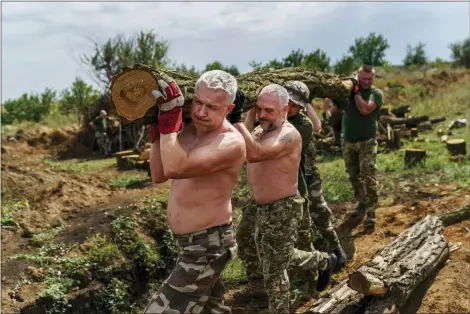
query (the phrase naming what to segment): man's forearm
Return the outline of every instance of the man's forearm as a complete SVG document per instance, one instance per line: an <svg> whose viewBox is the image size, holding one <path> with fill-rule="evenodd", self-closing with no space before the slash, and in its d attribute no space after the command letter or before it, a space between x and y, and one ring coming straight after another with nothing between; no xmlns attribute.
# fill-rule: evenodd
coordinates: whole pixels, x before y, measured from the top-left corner
<svg viewBox="0 0 470 314"><path fill-rule="evenodd" d="M159 134L157 134L154 141L151 146L149 161L152 180L153 182L157 183L161 183L166 181L167 179L164 174L164 170L161 157L160 144L160 138Z"/></svg>
<svg viewBox="0 0 470 314"><path fill-rule="evenodd" d="M254 129L254 128L256 117L256 113L254 109L255 108L251 108L247 113L244 124L249 133L250 132ZM250 135L251 137L251 134Z"/></svg>
<svg viewBox="0 0 470 314"><path fill-rule="evenodd" d="M249 160L251 156L256 156L259 152L259 143L256 142L253 138L247 127L242 123L237 123L233 125L239 132L240 132L244 139L246 147L246 155Z"/></svg>
<svg viewBox="0 0 470 314"><path fill-rule="evenodd" d="M173 132L168 134L161 134L160 144L161 158L164 170L169 173L179 173L184 167L187 156L186 152L181 145L178 140L178 132Z"/></svg>
<svg viewBox="0 0 470 314"><path fill-rule="evenodd" d="M370 114L373 110L370 106L368 101L364 100L361 95L357 94L353 97L355 97L356 106L361 114L366 115Z"/></svg>
<svg viewBox="0 0 470 314"><path fill-rule="evenodd" d="M307 104L306 110L308 116L312 122L315 131L319 131L320 130L322 126L321 121L313 108L314 107L310 104Z"/></svg>

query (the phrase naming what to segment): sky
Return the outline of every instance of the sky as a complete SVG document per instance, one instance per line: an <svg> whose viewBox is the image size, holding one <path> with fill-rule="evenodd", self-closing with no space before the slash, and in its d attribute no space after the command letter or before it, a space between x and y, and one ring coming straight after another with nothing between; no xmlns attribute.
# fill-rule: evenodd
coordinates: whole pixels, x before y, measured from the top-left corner
<svg viewBox="0 0 470 314"><path fill-rule="evenodd" d="M386 59L393 64L401 63L406 53L407 44L414 45L423 41L428 56L432 59L439 57L446 60L450 59L449 43L463 40L470 35L470 4L466 2L253 2L36 2L2 2L2 74L1 89L2 102L31 92L40 93L49 88L60 91L71 86L76 77L80 77L90 84L94 84L89 67L80 62L80 55L93 53L92 39L102 42L119 34L129 37L141 31L154 31L170 43L168 57L173 61L195 66L199 69L216 60L225 65L236 65L242 73L249 72L251 68L248 63L253 60L266 62L274 58L282 59L293 50L302 49L307 53L320 48L327 52L333 63L347 53L355 38L366 37L372 32L382 34L389 42L390 48L386 50Z"/></svg>

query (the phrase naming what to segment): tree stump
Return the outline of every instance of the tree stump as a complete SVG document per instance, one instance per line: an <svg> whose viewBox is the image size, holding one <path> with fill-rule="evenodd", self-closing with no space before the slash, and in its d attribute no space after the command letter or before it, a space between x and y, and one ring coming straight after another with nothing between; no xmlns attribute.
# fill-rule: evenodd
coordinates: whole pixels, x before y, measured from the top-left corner
<svg viewBox="0 0 470 314"><path fill-rule="evenodd" d="M421 149L408 149L405 151L405 155L404 162L406 167L413 167L417 165L418 163L424 166L424 162L426 157L426 151Z"/></svg>
<svg viewBox="0 0 470 314"><path fill-rule="evenodd" d="M400 131L398 130L393 130L391 133L391 139L388 139L387 142L387 148L389 148L391 150L397 150L401 148L400 135Z"/></svg>
<svg viewBox="0 0 470 314"><path fill-rule="evenodd" d="M457 155L466 155L466 143L464 139L451 139L447 141L447 149L449 150L450 154L454 156Z"/></svg>
<svg viewBox="0 0 470 314"><path fill-rule="evenodd" d="M410 133L411 137L414 138L418 137L418 129L416 128L411 128Z"/></svg>

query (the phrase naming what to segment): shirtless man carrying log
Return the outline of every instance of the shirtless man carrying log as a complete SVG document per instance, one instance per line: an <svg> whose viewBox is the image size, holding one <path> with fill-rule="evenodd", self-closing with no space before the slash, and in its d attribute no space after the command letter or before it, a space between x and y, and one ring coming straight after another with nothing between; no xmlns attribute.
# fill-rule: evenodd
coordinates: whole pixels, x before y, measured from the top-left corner
<svg viewBox="0 0 470 314"><path fill-rule="evenodd" d="M245 122L233 124L241 133L245 139L248 164L247 169L248 182L251 186L254 200L244 209L237 233L237 240L240 239L240 256L243 260L257 253L252 250L257 250L264 280L264 284L269 301L269 310L270 314L289 313L289 279L287 273L289 266L299 267L303 270L319 270L317 289L322 290L329 284L331 271L334 267L336 262L336 255L317 251L310 252L298 250L294 248L297 238L298 226L303 214L303 200L298 191L298 171L301 154L301 136L294 126L287 121L289 95L285 88L276 84L272 84L263 88L258 97L256 106L248 112ZM260 125L254 129L256 114L258 117ZM254 229L254 237L250 234ZM251 272L257 272L255 267Z"/></svg>
<svg viewBox="0 0 470 314"><path fill-rule="evenodd" d="M168 202L167 215L169 225L174 234L179 253L177 264L170 275L148 303L144 313L231 313L231 309L224 304L224 287L220 276L230 259L236 255L237 247L232 222L232 212L231 195L245 159L245 144L243 138L230 123L242 120L240 104L234 105L237 88L236 79L227 72L215 70L204 73L196 83L191 115L193 123L182 125L182 109L184 98L179 88L171 78L165 77L158 82L161 91L153 91L159 108L158 126L151 126L151 138L152 146L150 156L151 175L154 182L161 183L173 178ZM226 120L228 114L230 122Z"/></svg>

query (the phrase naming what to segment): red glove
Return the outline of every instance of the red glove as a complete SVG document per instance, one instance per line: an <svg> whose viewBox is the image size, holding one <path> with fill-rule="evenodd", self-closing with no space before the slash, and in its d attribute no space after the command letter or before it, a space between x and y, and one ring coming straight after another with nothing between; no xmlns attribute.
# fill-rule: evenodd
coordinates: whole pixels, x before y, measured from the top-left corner
<svg viewBox="0 0 470 314"><path fill-rule="evenodd" d="M180 89L171 77L163 74L161 79L158 80L158 84L161 90L155 90L151 92L156 99L157 103L159 106L159 118L158 125L160 134L167 134L180 131L182 128L182 107L184 103L184 97Z"/></svg>
<svg viewBox="0 0 470 314"><path fill-rule="evenodd" d="M354 85L354 87L353 91L354 95L359 94L360 94L360 86L358 85Z"/></svg>

